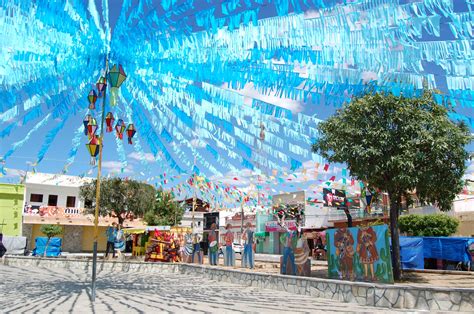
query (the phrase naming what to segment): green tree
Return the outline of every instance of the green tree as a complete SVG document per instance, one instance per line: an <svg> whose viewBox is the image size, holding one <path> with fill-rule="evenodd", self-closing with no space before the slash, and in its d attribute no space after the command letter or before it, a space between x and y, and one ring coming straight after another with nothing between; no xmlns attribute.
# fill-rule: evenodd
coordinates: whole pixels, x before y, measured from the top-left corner
<svg viewBox="0 0 474 314"><path fill-rule="evenodd" d="M404 232L411 236L443 236L447 237L455 233L459 225L459 221L457 218L442 214L419 215L415 214L401 216L399 220L399 227L401 232Z"/></svg>
<svg viewBox="0 0 474 314"><path fill-rule="evenodd" d="M40 229L40 233L41 232L46 235L48 239L47 240L45 247L44 254L43 256L46 257L47 251L48 246L51 238L57 235L62 234L63 230L61 226L59 225L47 224L43 224L45 225L41 225Z"/></svg>
<svg viewBox="0 0 474 314"><path fill-rule="evenodd" d="M327 120L318 124L319 138L313 146L313 151L319 153L330 162L345 163L353 176L388 193L390 198L390 226L393 250L393 257L394 278L399 281L401 277L398 220L402 196L409 191L415 191L422 201L435 204L442 210L449 210L455 195L460 192L464 184L462 177L466 168L465 162L468 157L465 147L471 139L468 127L462 123L457 124L448 119L448 110L435 102L430 92L424 92L421 97L410 98L380 93L369 93L359 98L355 98Z"/></svg>
<svg viewBox="0 0 474 314"><path fill-rule="evenodd" d="M172 226L179 225L184 213L184 207L174 200L174 197L172 193L159 189L156 194L155 206L154 206L153 210L150 210L145 213L144 220L148 225L153 225Z"/></svg>
<svg viewBox="0 0 474 314"><path fill-rule="evenodd" d="M155 190L153 186L133 180L124 180L120 178L101 179L99 216L116 216L120 225L122 224L126 216L130 214L141 217L148 211L152 210L154 206L155 196ZM92 214L95 212L96 198L96 180L95 180L80 187L80 195L84 202L87 212Z"/></svg>

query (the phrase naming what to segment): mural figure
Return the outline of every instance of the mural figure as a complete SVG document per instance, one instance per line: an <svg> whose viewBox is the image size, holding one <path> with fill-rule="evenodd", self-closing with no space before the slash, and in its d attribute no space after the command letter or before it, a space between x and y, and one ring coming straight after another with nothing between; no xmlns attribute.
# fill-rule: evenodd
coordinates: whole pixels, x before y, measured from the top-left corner
<svg viewBox="0 0 474 314"><path fill-rule="evenodd" d="M283 255L282 270L282 274L288 274L287 265L289 258L291 265L292 275L296 275L296 270L295 259L294 248L296 245L296 232L291 230L284 224L281 226L287 230L280 238L280 242L284 245Z"/></svg>
<svg viewBox="0 0 474 314"><path fill-rule="evenodd" d="M193 237L193 251L191 261L191 263L194 263L195 257L196 256L197 256L199 265L200 264L202 264L201 250L200 245L200 239L198 234L196 232Z"/></svg>
<svg viewBox="0 0 474 314"><path fill-rule="evenodd" d="M353 280L353 259L354 251L353 247L354 243L354 239L348 228L341 228L336 231L334 237L334 241L336 249L336 254L339 258L339 265L340 263L339 271L340 271L339 275L341 279Z"/></svg>
<svg viewBox="0 0 474 314"><path fill-rule="evenodd" d="M208 237L209 245L209 253L208 251L209 259L209 264L212 265L217 265L218 261L218 243L217 234L215 230L217 228L215 223L214 222L211 226L211 230Z"/></svg>
<svg viewBox="0 0 474 314"><path fill-rule="evenodd" d="M357 247L356 249L359 256L360 261L363 266L364 270L364 280L368 280L368 272L370 268L371 280L376 281L374 270L374 264L379 258L376 246L377 236L372 227L366 227L358 229L357 238Z"/></svg>
<svg viewBox="0 0 474 314"><path fill-rule="evenodd" d="M251 224L249 221L246 225L246 228L243 233L242 238L244 241L244 251L242 259L242 267L246 268L247 266L251 269L255 268L254 267L253 240L254 236L254 232L251 228Z"/></svg>
<svg viewBox="0 0 474 314"><path fill-rule="evenodd" d="M225 242L225 250L224 254L225 266L234 266L235 264L234 258L234 254L232 246L234 239L234 235L232 231L231 230L232 225L231 224L227 224L226 229L227 231L224 238Z"/></svg>
<svg viewBox="0 0 474 314"><path fill-rule="evenodd" d="M305 274L304 267L307 261L310 254L310 248L309 248L306 235L300 232L299 237L296 244L296 248L294 250L295 262L297 269L297 274L299 275L303 275Z"/></svg>
<svg viewBox="0 0 474 314"><path fill-rule="evenodd" d="M191 232L189 231L185 234L184 238L184 242L183 259L184 262L189 263L191 262L191 258L193 255L194 246L193 243L193 237Z"/></svg>

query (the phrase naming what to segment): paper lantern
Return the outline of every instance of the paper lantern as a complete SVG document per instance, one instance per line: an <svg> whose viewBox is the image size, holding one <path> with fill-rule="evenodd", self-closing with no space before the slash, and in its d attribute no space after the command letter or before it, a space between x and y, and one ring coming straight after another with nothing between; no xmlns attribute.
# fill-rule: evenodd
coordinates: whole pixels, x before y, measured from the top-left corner
<svg viewBox="0 0 474 314"><path fill-rule="evenodd" d="M103 77L100 77L96 84L97 89L98 93L98 97L102 97L106 89L107 83L106 78L102 76Z"/></svg>
<svg viewBox="0 0 474 314"><path fill-rule="evenodd" d="M97 95L94 89L89 92L88 98L89 104L89 109L94 110L95 108L95 104L97 99Z"/></svg>
<svg viewBox="0 0 474 314"><path fill-rule="evenodd" d="M84 135L87 135L88 133L88 126L90 119L91 121L92 116L89 114L85 116L83 120L84 130Z"/></svg>
<svg viewBox="0 0 474 314"><path fill-rule="evenodd" d="M91 117L87 126L87 130L89 138L93 138L97 130L98 126L96 120L96 119Z"/></svg>
<svg viewBox="0 0 474 314"><path fill-rule="evenodd" d="M129 144L133 144L132 141L132 139L136 132L136 130L133 124L129 124L127 128L128 142Z"/></svg>
<svg viewBox="0 0 474 314"><path fill-rule="evenodd" d="M113 128L113 124L115 120L115 119L112 112L108 112L105 119L106 123L106 131L108 132L112 132Z"/></svg>
<svg viewBox="0 0 474 314"><path fill-rule="evenodd" d="M91 157L91 164L94 165L95 165L96 158L98 155L100 151L100 142L98 137L94 135L86 146L88 150Z"/></svg>
<svg viewBox="0 0 474 314"><path fill-rule="evenodd" d="M117 69L117 65L114 65L108 74L108 80L111 86L111 87L118 88L122 85L122 83L126 80L127 76L125 73L121 64L120 63Z"/></svg>
<svg viewBox="0 0 474 314"><path fill-rule="evenodd" d="M117 136L119 139L123 139L123 134L125 130L126 127L124 121L121 119L119 119L115 127L116 132Z"/></svg>

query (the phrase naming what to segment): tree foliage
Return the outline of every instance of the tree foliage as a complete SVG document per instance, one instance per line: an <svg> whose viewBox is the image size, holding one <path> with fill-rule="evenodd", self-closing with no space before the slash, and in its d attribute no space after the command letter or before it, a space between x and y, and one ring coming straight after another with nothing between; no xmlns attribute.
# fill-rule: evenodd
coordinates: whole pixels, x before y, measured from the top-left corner
<svg viewBox="0 0 474 314"><path fill-rule="evenodd" d="M435 214L425 215L412 214L408 215L400 216L399 223L400 232L404 232L411 236L449 236L455 233L459 225L459 221L457 218L453 217L443 214Z"/></svg>
<svg viewBox="0 0 474 314"><path fill-rule="evenodd" d="M46 257L47 253L47 249L51 238L57 235L62 234L63 230L63 228L59 225L49 224L48 224L41 225L40 230L40 232L41 232L46 235L48 239L47 240L44 251L44 255L42 256Z"/></svg>
<svg viewBox="0 0 474 314"><path fill-rule="evenodd" d="M390 214L392 243L394 244L394 271L395 279L400 279L399 243L397 226L401 197L409 191L415 191L422 201L436 204L443 210L449 210L455 195L460 192L464 184L462 177L466 168L465 162L468 157L465 147L471 140L468 127L464 123L455 124L449 118L447 109L435 102L430 92L424 92L421 97L410 98L380 93L369 93L359 98L355 98L331 117L318 125L319 137L312 150L320 154L330 162L345 163L352 176L384 191L388 192L391 204Z"/></svg>
<svg viewBox="0 0 474 314"><path fill-rule="evenodd" d="M153 209L155 198L155 190L153 186L133 180L124 180L120 178L115 178L105 179L101 180L99 215L104 216L113 216L117 217L120 224L122 224L125 218L131 215L141 217L144 213ZM85 207L89 213L95 213L96 197L96 180L84 185L80 188L80 196L84 201Z"/></svg>
<svg viewBox="0 0 474 314"><path fill-rule="evenodd" d="M172 193L159 189L156 193L155 205L153 209L146 212L144 217L144 221L149 225L174 226L179 224L183 216L184 212L184 207L174 200L174 197Z"/></svg>

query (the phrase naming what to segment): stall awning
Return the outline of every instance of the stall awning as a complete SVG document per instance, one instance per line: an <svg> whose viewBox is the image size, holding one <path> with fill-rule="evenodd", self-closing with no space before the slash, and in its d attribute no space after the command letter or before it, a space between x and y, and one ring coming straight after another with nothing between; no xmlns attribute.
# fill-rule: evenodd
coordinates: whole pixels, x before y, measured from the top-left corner
<svg viewBox="0 0 474 314"><path fill-rule="evenodd" d="M269 235L269 233L267 232L256 232L255 235L257 237L265 237Z"/></svg>

